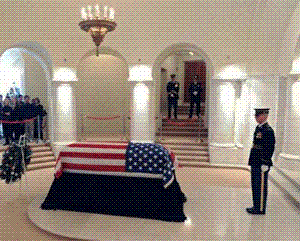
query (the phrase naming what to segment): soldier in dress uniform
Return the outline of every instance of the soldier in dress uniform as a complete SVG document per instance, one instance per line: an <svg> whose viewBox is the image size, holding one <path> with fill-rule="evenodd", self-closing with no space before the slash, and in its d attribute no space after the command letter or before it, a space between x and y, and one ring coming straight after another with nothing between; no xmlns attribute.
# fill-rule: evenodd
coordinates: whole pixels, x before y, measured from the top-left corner
<svg viewBox="0 0 300 241"><path fill-rule="evenodd" d="M171 79L171 81L169 81L167 85L168 99L168 117L170 120L171 116L172 106L174 109L174 118L177 119L177 111L179 95L179 82L178 82L175 80L176 76L177 75L174 74L170 75Z"/></svg>
<svg viewBox="0 0 300 241"><path fill-rule="evenodd" d="M198 81L199 76L197 75L196 74L193 78L193 83L190 84L189 89L190 96L191 98L190 103L190 107L189 118L192 118L193 114L194 105L196 104L196 114L198 117L199 119L200 111L201 94L202 88L201 90L201 85Z"/></svg>
<svg viewBox="0 0 300 241"><path fill-rule="evenodd" d="M255 130L254 134L253 145L251 149L248 166L249 164L251 167L251 180L253 200L253 208L247 208L246 211L251 214L265 214L266 210L267 195L268 175L269 170L272 165L272 156L274 151L275 145L275 137L274 132L267 122L268 115L269 113L269 109L255 109L255 118L258 124Z"/></svg>

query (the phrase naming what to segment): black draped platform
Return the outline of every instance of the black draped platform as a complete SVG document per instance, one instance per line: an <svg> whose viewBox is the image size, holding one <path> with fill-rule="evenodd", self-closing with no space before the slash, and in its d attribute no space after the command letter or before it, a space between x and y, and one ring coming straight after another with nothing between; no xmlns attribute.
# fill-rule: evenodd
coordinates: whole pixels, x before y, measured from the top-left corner
<svg viewBox="0 0 300 241"><path fill-rule="evenodd" d="M185 198L176 179L165 189L162 184L162 179L139 177L127 177L108 175L97 175L73 173L64 172L59 179L55 178L48 194L41 206L42 209L54 209L96 213L144 218L157 219L166 221L183 222L186 218L183 209Z"/></svg>

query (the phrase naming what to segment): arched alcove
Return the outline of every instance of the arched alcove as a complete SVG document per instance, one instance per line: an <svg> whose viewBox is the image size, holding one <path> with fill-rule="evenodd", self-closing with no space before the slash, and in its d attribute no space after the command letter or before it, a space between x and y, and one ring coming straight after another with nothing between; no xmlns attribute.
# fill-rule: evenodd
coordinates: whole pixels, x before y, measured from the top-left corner
<svg viewBox="0 0 300 241"><path fill-rule="evenodd" d="M187 43L178 43L169 46L162 51L157 57L154 63L153 68L153 80L155 81L156 97L155 95L156 110L155 112L157 116L159 116L161 101L161 97L160 92L161 94L162 89L160 81L161 77L161 67L164 61L170 56L179 52L183 52L192 53L200 60L204 61L206 65L206 89L205 106L206 104L205 113L205 125L208 126L209 115L209 111L210 89L210 84L213 76L214 70L212 62L206 53L202 49L195 45Z"/></svg>
<svg viewBox="0 0 300 241"><path fill-rule="evenodd" d="M52 63L50 56L45 48L36 42L30 41L24 41L10 46L3 51L0 56L3 57L10 53L14 53L19 58L18 62L22 61L23 70L21 74L23 79L21 88L24 94L28 95L33 98L38 97L48 113L48 116L51 116L51 91ZM50 121L50 132L52 133L52 121ZM7 71L9 72L9 68Z"/></svg>
<svg viewBox="0 0 300 241"><path fill-rule="evenodd" d="M99 50L99 56L96 56L95 50L90 51L81 58L77 67L77 76L78 80L75 84L76 114L77 132L77 136L84 139L95 138L101 136L115 136L123 133L123 116L128 115L127 110L129 111L130 99L128 86L128 65L124 57L119 52L108 47L102 46ZM85 117L108 118L115 116L121 116L117 118L109 120L103 120L87 118Z"/></svg>
<svg viewBox="0 0 300 241"><path fill-rule="evenodd" d="M11 48L3 53L0 58L0 94L2 94L4 98L8 95L18 95L23 94L24 96L25 90L25 61L22 54L20 49L15 48Z"/></svg>

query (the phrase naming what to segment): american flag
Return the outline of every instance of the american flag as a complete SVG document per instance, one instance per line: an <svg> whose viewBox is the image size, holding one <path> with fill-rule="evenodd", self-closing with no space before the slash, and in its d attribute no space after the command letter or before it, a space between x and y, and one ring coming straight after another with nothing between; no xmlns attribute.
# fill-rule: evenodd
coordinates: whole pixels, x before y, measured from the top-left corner
<svg viewBox="0 0 300 241"><path fill-rule="evenodd" d="M174 180L174 168L173 161L175 160L175 156L167 149L160 144L144 143L132 143L122 142L118 143L108 142L102 142L100 143L74 143L64 147L60 153L56 163L55 175L57 179L65 172L104 175L110 175L134 177L145 177L162 179L162 183L166 189Z"/></svg>
<svg viewBox="0 0 300 241"><path fill-rule="evenodd" d="M174 167L173 163L171 159L171 155L167 149L160 144L144 143L129 143L126 153L126 171L131 172L139 173L139 172L155 174L163 174L163 182L164 188L168 186L173 182L174 178Z"/></svg>

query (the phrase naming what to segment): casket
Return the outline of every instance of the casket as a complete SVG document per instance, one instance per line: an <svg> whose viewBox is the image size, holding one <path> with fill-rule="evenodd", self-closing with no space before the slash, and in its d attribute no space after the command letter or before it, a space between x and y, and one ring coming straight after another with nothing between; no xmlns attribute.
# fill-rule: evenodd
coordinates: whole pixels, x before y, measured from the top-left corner
<svg viewBox="0 0 300 241"><path fill-rule="evenodd" d="M122 143L102 142L100 143L74 143L67 146L60 152L56 165L55 177L48 194L41 206L42 209L54 209L115 215L156 219L168 221L182 222L186 219L183 209L184 203L186 199L176 179L175 170L175 157L172 152L160 144L146 143Z"/></svg>

